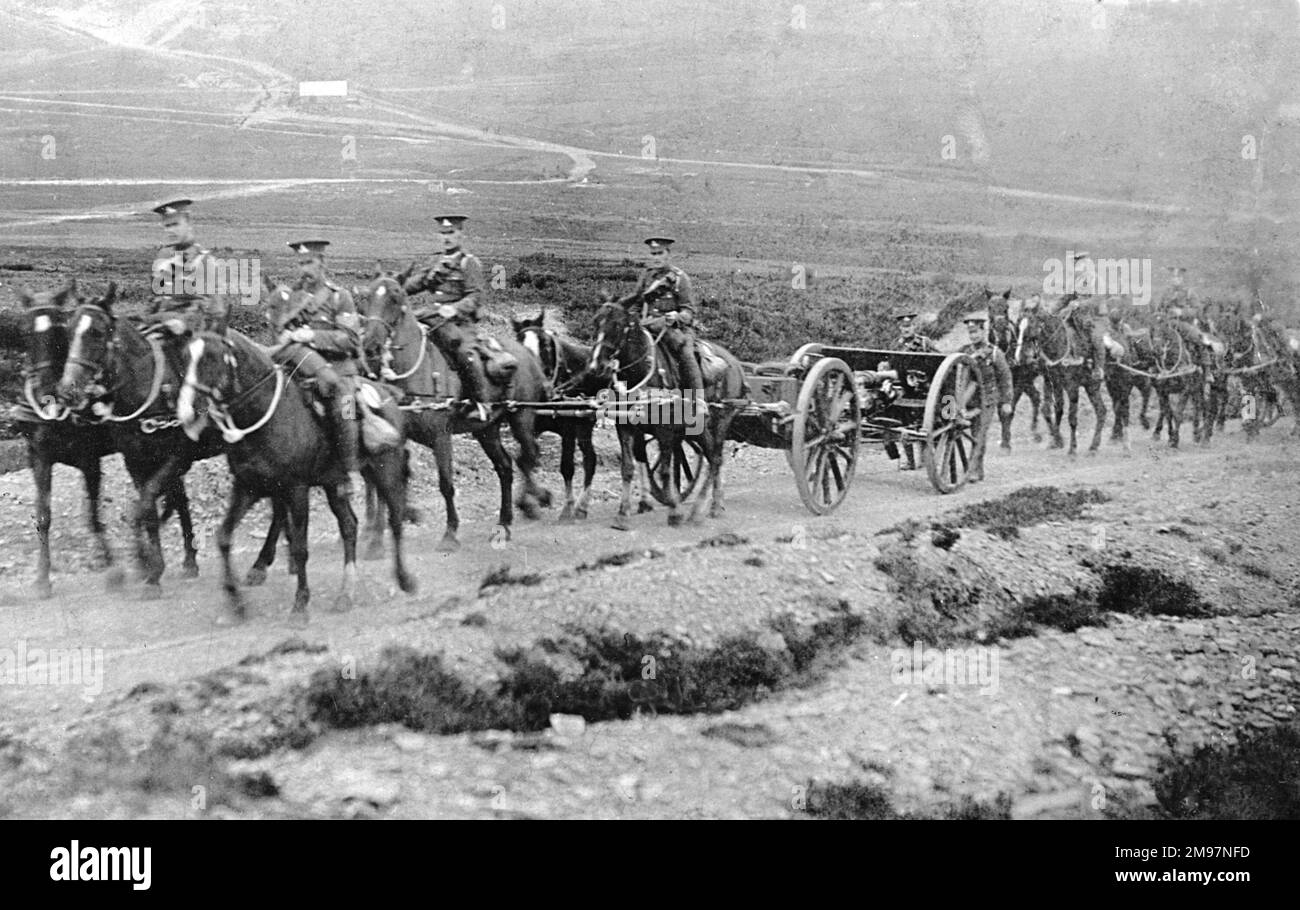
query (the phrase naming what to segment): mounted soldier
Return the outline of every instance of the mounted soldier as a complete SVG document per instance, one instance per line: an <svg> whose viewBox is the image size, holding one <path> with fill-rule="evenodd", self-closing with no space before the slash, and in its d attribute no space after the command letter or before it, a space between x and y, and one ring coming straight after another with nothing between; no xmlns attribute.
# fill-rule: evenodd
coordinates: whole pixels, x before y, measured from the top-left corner
<svg viewBox="0 0 1300 910"><path fill-rule="evenodd" d="M968 331L969 341L958 350L974 359L979 376L983 416L980 436L976 440L968 477L969 482L977 482L984 479L984 459L987 446L987 434L992 422L991 416L995 408L1001 417L1011 414L1013 387L1012 373L1004 353L989 341L987 332L988 314L981 311L967 314L963 319Z"/></svg>
<svg viewBox="0 0 1300 910"><path fill-rule="evenodd" d="M1209 374L1215 370L1219 356L1223 353L1221 344L1207 333L1201 319L1202 301L1185 283L1187 268L1180 266L1166 267L1171 274L1171 282L1155 305L1155 319L1168 320L1186 343L1189 354L1196 363Z"/></svg>
<svg viewBox="0 0 1300 910"><path fill-rule="evenodd" d="M415 309L416 318L429 328L431 338L458 373L467 399L463 407L484 422L490 418L485 404L489 399L489 385L477 345L481 306L487 290L482 263L476 256L464 249L463 225L468 217L463 215L445 215L436 217L442 246L442 254L426 268L409 274L403 281L403 291L410 296L427 290L432 296L431 302Z"/></svg>
<svg viewBox="0 0 1300 910"><path fill-rule="evenodd" d="M317 389L328 402L327 423L341 463L348 474L349 494L360 494L364 489L360 473L359 433L355 397L355 379L361 354L356 307L351 294L331 279L324 265L324 251L329 241L315 240L287 244L298 256L299 278L285 307L268 313L277 341L272 358L291 375L315 381Z"/></svg>
<svg viewBox="0 0 1300 910"><path fill-rule="evenodd" d="M644 242L648 249L646 263L633 293L617 301L625 307L641 303L643 322L649 320L651 331L658 331L662 325L661 345L675 361L680 377L682 393L701 399L704 394L704 381L697 355L694 316L697 302L689 276L671 261L671 249L675 239L661 236L647 238Z"/></svg>
<svg viewBox="0 0 1300 910"><path fill-rule="evenodd" d="M190 211L193 202L188 199L179 199L156 206L152 211L159 216L167 241L155 254L151 269L151 309L144 321L146 333L153 335L191 336L201 331L226 332L230 305L224 294L214 293L217 289L208 285L215 275L211 254L197 242ZM184 374L179 344L163 344L164 349L178 375Z"/></svg>
<svg viewBox="0 0 1300 910"><path fill-rule="evenodd" d="M1103 378L1106 359L1106 349L1102 335L1098 332L1094 319L1095 309L1091 304L1090 299L1094 292L1095 278L1095 266L1088 252L1075 252L1073 256L1072 265L1074 272L1073 290L1063 296L1059 302L1057 314L1075 333L1084 349L1080 354L1085 360L1091 362L1093 379L1099 380Z"/></svg>

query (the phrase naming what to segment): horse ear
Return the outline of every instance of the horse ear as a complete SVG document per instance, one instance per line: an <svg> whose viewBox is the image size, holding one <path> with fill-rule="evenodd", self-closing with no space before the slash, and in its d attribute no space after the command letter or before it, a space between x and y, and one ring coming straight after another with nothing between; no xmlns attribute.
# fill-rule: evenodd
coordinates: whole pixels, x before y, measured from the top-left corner
<svg viewBox="0 0 1300 910"><path fill-rule="evenodd" d="M76 278L70 278L65 286L64 286L54 295L53 300L56 305L60 307L64 306L66 301L69 296L75 296L77 291Z"/></svg>
<svg viewBox="0 0 1300 910"><path fill-rule="evenodd" d="M411 262L403 271L394 277L398 284L404 286L406 282L410 277L418 268L417 263Z"/></svg>
<svg viewBox="0 0 1300 910"><path fill-rule="evenodd" d="M110 281L106 292L100 303L105 310L111 313L111 309L112 305L116 299L117 293L117 287L115 282Z"/></svg>
<svg viewBox="0 0 1300 910"><path fill-rule="evenodd" d="M1001 295L1004 301L1005 300L1009 301L1012 291L1010 287Z"/></svg>

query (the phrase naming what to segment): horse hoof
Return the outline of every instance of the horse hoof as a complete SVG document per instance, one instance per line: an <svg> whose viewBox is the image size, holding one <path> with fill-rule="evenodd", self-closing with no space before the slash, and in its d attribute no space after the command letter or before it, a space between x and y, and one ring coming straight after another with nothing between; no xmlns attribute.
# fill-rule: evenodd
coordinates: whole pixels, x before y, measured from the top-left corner
<svg viewBox="0 0 1300 910"><path fill-rule="evenodd" d="M710 518L716 519L725 515L726 510L724 506L720 505L712 505L709 510L708 514Z"/></svg>
<svg viewBox="0 0 1300 910"><path fill-rule="evenodd" d="M244 596L237 590L227 592L226 610L213 621L220 626L236 625L244 622L247 616L247 606Z"/></svg>
<svg viewBox="0 0 1300 910"><path fill-rule="evenodd" d="M631 531L631 526L630 522L626 516L621 514L616 516L611 523L611 527L616 530L623 531Z"/></svg>
<svg viewBox="0 0 1300 910"><path fill-rule="evenodd" d="M52 584L47 581L42 582L38 581L33 585L33 593L36 598L42 600L52 598Z"/></svg>
<svg viewBox="0 0 1300 910"><path fill-rule="evenodd" d="M1033 442L1041 444L1043 442L1044 438L1042 434L1038 432L1034 432L1032 435Z"/></svg>
<svg viewBox="0 0 1300 910"><path fill-rule="evenodd" d="M1003 441L1000 445L1000 449L1006 453L1010 453L1012 448L1010 442Z"/></svg>
<svg viewBox="0 0 1300 910"><path fill-rule="evenodd" d="M1095 448L1091 448L1085 452L1086 456L1090 457L1094 457L1098 454L1098 450Z"/></svg>
<svg viewBox="0 0 1300 910"><path fill-rule="evenodd" d="M154 601L162 598L162 590L160 584L156 582L151 582L144 585L141 592L140 599L143 601Z"/></svg>
<svg viewBox="0 0 1300 910"><path fill-rule="evenodd" d="M408 595L418 593L418 582L414 575L403 570L397 573L397 581L400 589Z"/></svg>
<svg viewBox="0 0 1300 910"><path fill-rule="evenodd" d="M339 613L346 613L351 611L354 606L354 599L351 594L342 593L335 598L332 604L332 612Z"/></svg>
<svg viewBox="0 0 1300 910"><path fill-rule="evenodd" d="M645 500L641 500L638 505L638 514L642 514L654 511L654 506L649 502Z"/></svg>
<svg viewBox="0 0 1300 910"><path fill-rule="evenodd" d="M570 507L566 506L557 519L559 524L570 524L574 522L574 513Z"/></svg>
<svg viewBox="0 0 1300 910"><path fill-rule="evenodd" d="M249 569L245 577L244 584L251 587L261 586L266 580L267 574L265 567L255 566Z"/></svg>
<svg viewBox="0 0 1300 910"><path fill-rule="evenodd" d="M108 570L105 580L105 586L107 591L119 591L125 586L126 576L122 568L118 567L113 567Z"/></svg>
<svg viewBox="0 0 1300 910"><path fill-rule="evenodd" d="M306 628L309 624L309 615L307 611L305 603L301 608L296 603L293 609L288 615L287 622L290 627L299 629Z"/></svg>
<svg viewBox="0 0 1300 910"><path fill-rule="evenodd" d="M373 561L382 560L385 555L384 547L382 542L374 542L367 546L362 558L367 561Z"/></svg>
<svg viewBox="0 0 1300 910"><path fill-rule="evenodd" d="M435 547L436 552L456 552L460 547L460 543L453 533L446 533Z"/></svg>
<svg viewBox="0 0 1300 910"><path fill-rule="evenodd" d="M667 525L670 527L680 527L683 523L683 518L681 514L674 511L669 514L667 518Z"/></svg>
<svg viewBox="0 0 1300 910"><path fill-rule="evenodd" d="M575 519L580 520L586 520L588 517L588 510L579 508L574 510L574 515Z"/></svg>
<svg viewBox="0 0 1300 910"><path fill-rule="evenodd" d="M193 579L199 577L199 568L197 564L193 562L187 562L182 567L181 574L182 578L189 579Z"/></svg>

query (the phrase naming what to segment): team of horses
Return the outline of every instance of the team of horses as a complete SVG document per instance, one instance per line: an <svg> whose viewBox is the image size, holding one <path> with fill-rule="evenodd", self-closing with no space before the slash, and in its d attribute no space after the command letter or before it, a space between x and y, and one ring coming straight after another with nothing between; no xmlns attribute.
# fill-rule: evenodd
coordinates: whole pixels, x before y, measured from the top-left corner
<svg viewBox="0 0 1300 910"><path fill-rule="evenodd" d="M1152 396L1159 406L1153 438L1165 433L1171 449L1180 445L1184 420L1191 419L1193 441L1207 445L1227 418L1230 377L1236 377L1243 397L1242 420L1248 439L1254 439L1270 413L1275 420L1282 397L1288 401L1297 420L1293 432L1300 436L1300 351L1266 319L1259 302L1213 302L1177 318L1131 304L1108 314L1104 336L1106 356L1099 370L1094 362L1094 343L1067 320L1042 308L1016 310L1007 295L989 300L992 319L991 340L1004 351L1011 366L1019 400L1022 386L1029 395L1036 377L1043 377L1042 410L1053 448L1066 447L1061 430L1068 399L1069 455L1078 452L1078 404L1081 390L1092 405L1095 426L1087 452L1099 450L1107 415L1113 411L1111 441L1128 447L1134 392L1140 395L1139 421L1144 429L1152 429L1147 414ZM1003 419L1002 446L1009 449L1012 412ZM1034 425L1040 408L1034 400Z"/></svg>
<svg viewBox="0 0 1300 910"><path fill-rule="evenodd" d="M348 480L324 429L322 404L267 348L235 330L182 335L143 329L115 313L116 287L86 296L74 281L55 291L23 295L27 357L22 424L36 486L37 596L50 596L50 490L53 464L71 465L83 474L89 526L112 586L124 579L100 515L101 460L120 452L137 493L130 514L145 597L158 597L164 566L159 527L175 513L184 539L183 575L197 575L196 548L184 476L194 462L224 455L232 478L230 497L215 539L221 559L227 622L246 618L244 586L263 583L281 537L289 543L289 569L298 578L290 619L305 622L309 600L307 538L310 488L322 488L342 539L344 571L335 609L348 609L356 598L359 522L343 486ZM431 449L447 518L439 550L459 547L452 446L455 435L473 435L499 477L500 507L490 542L502 547L510 538L516 508L534 518L552 497L536 480L540 434L559 435L564 496L561 523L587 518L597 460L592 437L598 418L590 408L561 409L557 402L589 402L612 389L634 401L637 395L682 396L677 368L656 343L654 323L608 299L596 309L590 346L547 329L545 315L512 321L512 337L498 343L514 365L492 381L487 419L455 409L460 382L416 316L403 287L405 275L382 271L354 291L360 323L364 386L359 397L392 430L392 438L363 446L369 556L383 555L385 526L391 537L392 572L401 591L412 592L418 584L404 562L403 524L413 511L407 500L409 469L406 441ZM1218 306L1211 315L1218 353L1212 364L1167 320L1114 319L1106 364L1100 373L1088 362L1089 341L1051 312L1018 310L1008 294L989 298L992 341L1004 350L1012 369L1016 401L1029 397L1036 441L1040 411L1054 447L1064 447L1060 426L1069 400L1070 454L1076 452L1079 391L1087 394L1097 419L1089 452L1098 450L1106 414L1103 385L1115 414L1112 438L1126 443L1133 391L1141 393L1140 421L1148 428L1147 403L1154 394L1173 447L1189 405L1195 439L1206 443L1224 418L1228 374L1236 374L1249 400L1265 410L1285 395L1300 423L1300 359L1294 346L1249 308ZM635 481L640 489L637 511L651 510L647 489L668 507L668 524L697 519L706 497L711 518L724 511L722 470L729 425L746 393L743 364L721 346L712 342L699 423L682 408L661 408L651 420L617 420L622 490L614 528L629 528ZM240 522L261 499L271 502L271 522L256 560L241 583L231 563L231 540ZM302 291L267 281L262 302L269 308L294 305ZM700 477L682 454L687 442L703 456ZM1002 446L1010 448L1012 415L1003 417ZM507 427L519 451L512 459L501 437ZM1251 439L1262 420L1242 409ZM582 484L575 489L576 452L582 453ZM686 515L683 501L694 488L699 490Z"/></svg>

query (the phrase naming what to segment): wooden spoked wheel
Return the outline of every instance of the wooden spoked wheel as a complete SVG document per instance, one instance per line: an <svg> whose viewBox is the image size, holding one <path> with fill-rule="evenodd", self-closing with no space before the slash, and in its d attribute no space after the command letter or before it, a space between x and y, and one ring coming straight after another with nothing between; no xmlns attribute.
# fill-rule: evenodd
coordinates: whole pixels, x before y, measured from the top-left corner
<svg viewBox="0 0 1300 910"><path fill-rule="evenodd" d="M646 442L646 449L648 472L648 484L651 495L660 505L670 505L665 484L675 478L681 502L688 500L694 490L700 476L704 459L703 448L698 436L685 436L677 442L671 452L666 453L661 450L657 439L651 435Z"/></svg>
<svg viewBox="0 0 1300 910"><path fill-rule="evenodd" d="M840 359L828 358L816 361L805 377L801 386L791 426L790 444L787 455L799 493L806 507L816 515L832 512L844 499L852 482L860 448L861 407L852 370Z"/></svg>
<svg viewBox="0 0 1300 910"><path fill-rule="evenodd" d="M972 358L964 354L950 354L942 363L931 384L926 403L922 428L925 435L924 460L931 483L940 493L950 493L964 486L978 446L984 444L985 422L988 418L983 409L983 398L979 375Z"/></svg>

